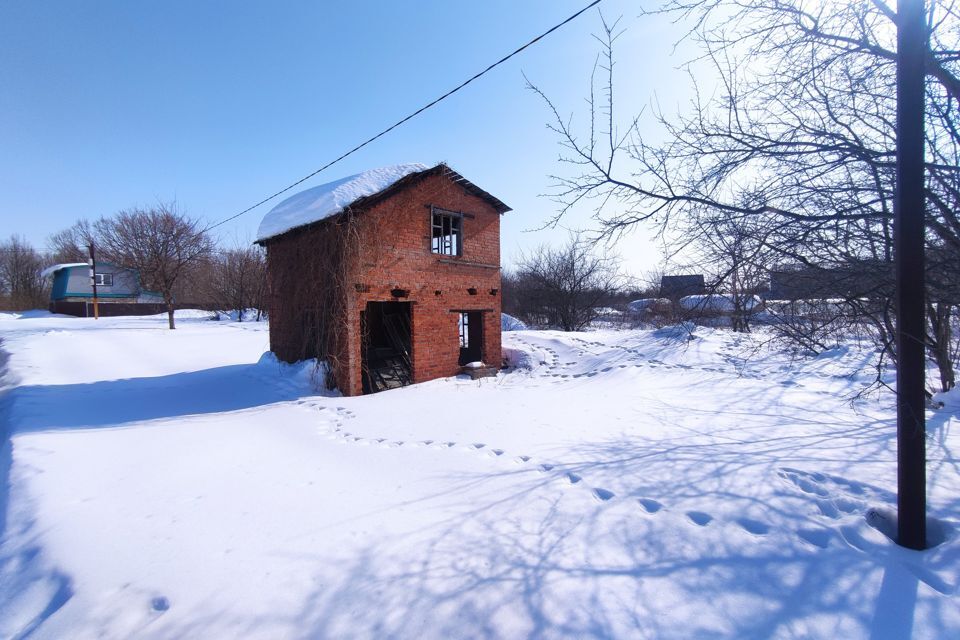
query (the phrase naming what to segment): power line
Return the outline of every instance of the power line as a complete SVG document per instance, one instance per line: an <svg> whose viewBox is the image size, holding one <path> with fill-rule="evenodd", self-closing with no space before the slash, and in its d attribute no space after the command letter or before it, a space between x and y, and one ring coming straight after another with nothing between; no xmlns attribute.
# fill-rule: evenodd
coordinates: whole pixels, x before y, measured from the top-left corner
<svg viewBox="0 0 960 640"><path fill-rule="evenodd" d="M420 108L321 167L253 205L231 216L205 228L201 233L211 230L237 218L251 211L313 177L371 143L452 95L492 70L578 17L591 8L599 4L603 0L595 0L583 8L502 58L498 60L449 91Z"/></svg>

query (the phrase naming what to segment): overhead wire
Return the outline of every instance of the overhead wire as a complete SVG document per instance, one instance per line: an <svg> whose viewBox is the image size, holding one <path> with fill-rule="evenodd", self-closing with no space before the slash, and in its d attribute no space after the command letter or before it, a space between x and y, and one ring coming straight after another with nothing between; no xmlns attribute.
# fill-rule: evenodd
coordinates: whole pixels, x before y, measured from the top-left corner
<svg viewBox="0 0 960 640"><path fill-rule="evenodd" d="M603 0L594 0L587 5L561 22L542 33L472 76L455 87L371 137L362 142L314 171L290 184L278 191L241 211L203 229L204 233L238 218L292 189L341 161L454 94L500 65L506 62L531 46L575 19L593 7L599 4Z"/></svg>

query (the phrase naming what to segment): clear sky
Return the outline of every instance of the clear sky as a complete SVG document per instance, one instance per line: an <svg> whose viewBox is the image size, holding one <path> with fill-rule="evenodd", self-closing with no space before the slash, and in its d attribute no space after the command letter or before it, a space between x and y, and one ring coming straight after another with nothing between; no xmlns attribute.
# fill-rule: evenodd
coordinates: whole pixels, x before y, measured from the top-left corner
<svg viewBox="0 0 960 640"><path fill-rule="evenodd" d="M319 167L586 5L588 0L382 1L351 0L260 2L194 1L38 1L0 2L0 235L20 234L41 248L49 235L82 218L95 218L128 207L175 199L191 215L210 223L234 214ZM601 21L594 9L421 116L305 183L304 189L372 167L415 161L428 164L443 161L515 209L503 218L503 259L508 266L522 249L563 240L563 230L533 232L557 209L555 203L540 195L550 191L549 174L559 171L557 138L544 127L550 116L540 100L525 88L524 73L547 92L565 113L583 114ZM666 21L639 17L639 1L605 0L600 5L606 18L620 17L627 30L618 47L620 112L625 120L655 100L668 111L687 99L688 77L676 68L687 59L671 47L679 32ZM637 273L660 262L659 250L642 229L617 246L629 269ZM227 244L252 240L261 217L284 196L216 230ZM589 226L589 209L572 214L565 223L576 228Z"/></svg>

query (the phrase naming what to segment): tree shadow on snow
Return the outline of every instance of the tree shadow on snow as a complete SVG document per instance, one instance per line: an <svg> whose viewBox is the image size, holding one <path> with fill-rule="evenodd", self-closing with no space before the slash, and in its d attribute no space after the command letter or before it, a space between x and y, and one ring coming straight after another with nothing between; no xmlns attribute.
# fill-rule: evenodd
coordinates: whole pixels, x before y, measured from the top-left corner
<svg viewBox="0 0 960 640"><path fill-rule="evenodd" d="M841 547L811 550L716 543L704 553L700 545L679 539L664 540L649 520L611 520L596 513L571 518L558 499L543 509L539 519L472 516L429 532L416 555L395 553L391 542L361 550L349 561L304 553L298 560L313 569L313 584L320 585L304 598L298 610L255 617L242 611L222 611L163 629L170 637L199 637L225 628L234 634L304 638L534 638L849 637L892 638L909 637L915 615L948 637L950 599L927 599L925 608L917 610L917 578L891 563L883 565Z"/></svg>
<svg viewBox="0 0 960 640"><path fill-rule="evenodd" d="M863 505L892 502L892 493L859 479L819 472L818 455L832 450L824 434L799 433L792 444L790 434L759 434L748 452L741 441L694 443L684 434L651 442L623 439L582 446L579 461L557 465L545 474L532 464L438 477L436 492L419 500L452 514L444 521L366 547L349 556L319 550L295 555L298 565L309 567L314 588L296 610L260 615L234 610L188 619L163 630L168 636L198 637L226 629L237 635L374 638L576 638L805 637L910 638L918 619L934 637L949 637L956 628L956 586L937 579L937 571L959 561L956 540L924 556L872 539L857 505L847 505L851 495L861 496ZM868 458L887 450L890 436L883 424L838 425L834 438L854 441ZM741 474L753 474L764 481L756 493L744 492ZM709 524L699 524L689 510L695 501L711 512ZM590 491L601 485L614 490L611 498L592 499ZM784 460L785 452L810 451L806 458ZM570 471L582 478L574 486L563 481ZM838 515L819 510L827 502L838 507ZM640 497L656 498L644 507Z"/></svg>
<svg viewBox="0 0 960 640"><path fill-rule="evenodd" d="M230 609L184 620L163 630L170 637L198 637L227 630L235 635L377 638L567 638L812 637L909 638L919 619L932 636L949 637L956 629L956 587L937 575L960 561L956 539L924 555L898 549L872 535L863 518L866 507L892 504L894 496L872 479L823 472L856 460L860 471L895 461L895 432L888 411L851 413L848 403L832 394L802 395L773 383L739 387L728 397L716 395L706 407L684 398L644 399L655 407L643 419L663 422L650 438L634 434L604 441L563 443L526 464L436 478L436 492L419 500L455 513L443 522L430 524L400 539L385 539L348 556L318 549L295 556L300 566L310 567L314 587L295 610L260 614ZM955 464L948 450L934 450L932 470ZM938 506L956 513L953 502Z"/></svg>
<svg viewBox="0 0 960 640"><path fill-rule="evenodd" d="M900 549L868 527L863 518L868 507L894 504L893 494L860 478L820 472L846 461L892 461L895 432L886 420L833 416L834 431L821 428L831 412L812 409L776 431L760 425L746 438L706 426L696 439L687 427L673 437L650 439L626 438L578 446L576 461L556 463L548 474L524 468L461 475L441 482L450 504L474 504L469 512L430 532L416 561L399 567L389 549L369 548L345 574L316 578L329 587L312 595L296 624L310 630L303 636L450 637L681 638L694 637L840 637L909 638L918 619L935 636L946 637L956 630L956 586L939 576L942 569L950 576L960 557L956 540L924 555ZM743 476L756 478L756 491L744 490ZM563 482L571 473L580 479L573 485ZM485 486L491 488L482 500L475 496ZM712 513L693 511L694 504Z"/></svg>

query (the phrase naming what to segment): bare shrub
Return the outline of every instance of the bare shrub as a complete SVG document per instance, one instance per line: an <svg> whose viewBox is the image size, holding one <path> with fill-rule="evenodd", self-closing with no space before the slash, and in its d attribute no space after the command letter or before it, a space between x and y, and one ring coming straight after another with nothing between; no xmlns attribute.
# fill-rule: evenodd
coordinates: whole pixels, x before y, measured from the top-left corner
<svg viewBox="0 0 960 640"><path fill-rule="evenodd" d="M209 297L214 304L224 310L236 310L238 321L242 322L244 309L257 309L257 321L261 318L264 308L266 284L266 259L264 250L257 246L248 246L235 248L219 252L210 260L207 287Z"/></svg>
<svg viewBox="0 0 960 640"><path fill-rule="evenodd" d="M559 328L565 331L579 331L599 317L601 305L613 298L623 282L623 276L617 259L597 252L592 244L577 236L571 236L565 245L556 248L543 246L521 257L515 272L508 277L511 298L510 313L530 325Z"/></svg>

